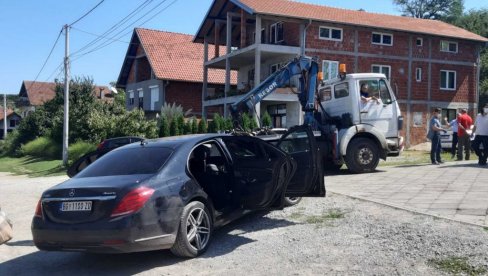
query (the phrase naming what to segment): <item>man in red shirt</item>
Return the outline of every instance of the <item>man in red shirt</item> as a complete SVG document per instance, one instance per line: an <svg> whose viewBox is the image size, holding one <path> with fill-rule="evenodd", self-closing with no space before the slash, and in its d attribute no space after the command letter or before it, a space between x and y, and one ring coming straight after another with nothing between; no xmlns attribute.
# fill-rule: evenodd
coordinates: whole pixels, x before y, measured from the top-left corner
<svg viewBox="0 0 488 276"><path fill-rule="evenodd" d="M470 135L466 131L471 129L471 127L473 123L472 119L467 113L467 109L463 108L462 110L461 108L461 113L458 117L457 119L458 123L458 143L457 160L459 161L463 160L463 148L465 152L465 160L469 160L470 156L470 152L471 148L470 143Z"/></svg>

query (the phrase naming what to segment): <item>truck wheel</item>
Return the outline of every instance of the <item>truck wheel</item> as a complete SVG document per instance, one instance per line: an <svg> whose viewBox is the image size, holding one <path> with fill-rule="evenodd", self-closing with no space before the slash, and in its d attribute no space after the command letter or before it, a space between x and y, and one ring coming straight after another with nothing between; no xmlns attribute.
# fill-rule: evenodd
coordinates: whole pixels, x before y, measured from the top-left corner
<svg viewBox="0 0 488 276"><path fill-rule="evenodd" d="M299 203L302 199L301 197L285 197L285 207L293 206Z"/></svg>
<svg viewBox="0 0 488 276"><path fill-rule="evenodd" d="M345 161L348 168L351 172L356 173L360 173L373 172L376 168L379 162L379 158L378 149L377 145L371 140L366 138L356 138L351 141L347 149Z"/></svg>

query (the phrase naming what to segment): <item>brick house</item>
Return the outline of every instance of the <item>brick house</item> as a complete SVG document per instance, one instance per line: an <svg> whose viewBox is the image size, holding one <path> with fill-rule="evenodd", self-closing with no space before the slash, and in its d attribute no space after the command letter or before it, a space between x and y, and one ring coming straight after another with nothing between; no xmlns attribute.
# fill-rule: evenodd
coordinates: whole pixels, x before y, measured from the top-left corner
<svg viewBox="0 0 488 276"><path fill-rule="evenodd" d="M23 81L18 95L19 98L16 104L20 111L20 116L23 118L27 116L31 112L35 111L36 107L42 106L46 102L51 100L55 97L56 93L56 82ZM112 93L108 87L104 86L95 86L95 88L92 92L93 96L101 100L110 102L112 99Z"/></svg>
<svg viewBox="0 0 488 276"><path fill-rule="evenodd" d="M12 110L8 108L6 113L7 115L7 132L11 132L18 127L19 124L21 119L21 116ZM3 139L4 133L4 126L5 114L4 110L1 106L0 109L0 139Z"/></svg>
<svg viewBox="0 0 488 276"><path fill-rule="evenodd" d="M329 79L337 76L339 63L346 63L349 72L380 72L387 76L395 90L405 121L403 133L408 146L424 142L430 110L434 107L442 107L444 117L453 118L458 108L469 108L474 116L477 107L480 60L479 55L488 39L440 21L428 20L327 7L286 0L214 0L193 41L204 44L205 54L209 51L209 44L226 48L226 54L204 59L204 72L210 68L233 69L238 70L238 89L249 90L286 62L300 54L317 57L321 61L324 78ZM288 127L301 123L300 108L295 95L282 89L272 94L261 103L257 110L262 113L267 110L273 118L274 125ZM225 105L234 102L236 97L228 97L220 101ZM204 101L202 106L211 107L210 101Z"/></svg>
<svg viewBox="0 0 488 276"><path fill-rule="evenodd" d="M153 117L160 112L162 106L165 102L178 104L182 106L184 111L191 109L193 114L200 116L202 111L202 90L203 76L202 72L203 60L203 45L192 42L193 36L189 35L148 29L136 28L133 33L117 83L117 87L126 90L126 109L142 108L148 117ZM207 79L208 98L217 98L224 94L225 70L210 70ZM229 78L229 87L235 86L236 76L235 71ZM217 107L214 111L221 112Z"/></svg>

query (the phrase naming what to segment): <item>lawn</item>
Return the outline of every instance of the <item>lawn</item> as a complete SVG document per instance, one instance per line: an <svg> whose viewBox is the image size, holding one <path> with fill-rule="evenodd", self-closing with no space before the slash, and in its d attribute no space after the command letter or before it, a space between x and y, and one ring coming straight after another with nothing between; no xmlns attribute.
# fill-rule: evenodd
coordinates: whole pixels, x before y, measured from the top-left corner
<svg viewBox="0 0 488 276"><path fill-rule="evenodd" d="M51 176L58 175L62 175L66 174L66 169L62 165L62 160L46 160L37 158L29 157L14 158L12 157L0 157L0 172L7 172L18 175L27 175L30 177Z"/></svg>
<svg viewBox="0 0 488 276"><path fill-rule="evenodd" d="M430 152L426 151L421 151L407 150L402 152L400 156L396 157L388 157L386 161L380 160L379 166L393 166L410 165L431 164L430 156ZM447 162L452 161L451 154L448 152L442 152L441 157L442 161Z"/></svg>

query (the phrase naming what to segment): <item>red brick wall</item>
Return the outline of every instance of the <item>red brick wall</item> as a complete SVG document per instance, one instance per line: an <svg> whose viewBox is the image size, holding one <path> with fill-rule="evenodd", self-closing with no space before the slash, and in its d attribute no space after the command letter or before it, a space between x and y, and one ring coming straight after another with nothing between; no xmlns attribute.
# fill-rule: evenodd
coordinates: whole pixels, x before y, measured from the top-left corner
<svg viewBox="0 0 488 276"><path fill-rule="evenodd" d="M284 22L283 26L284 34L284 44L290 46L300 46L300 25L296 23Z"/></svg>
<svg viewBox="0 0 488 276"><path fill-rule="evenodd" d="M307 30L306 48L323 49L336 50L354 52L354 29L351 27L342 26L335 24L319 24L315 23L308 27ZM337 41L321 39L319 37L319 32L320 26L326 27L339 28L343 28L343 41Z"/></svg>
<svg viewBox="0 0 488 276"><path fill-rule="evenodd" d="M151 68L148 60L147 57L140 57L142 58L138 58L134 63L137 67L137 74L136 78L137 82L148 80L151 78Z"/></svg>
<svg viewBox="0 0 488 276"><path fill-rule="evenodd" d="M170 81L169 85L165 88L165 101L168 103L172 103L174 102L182 106L184 111L191 109L193 113L201 113L202 109L202 83L194 83L184 82Z"/></svg>

